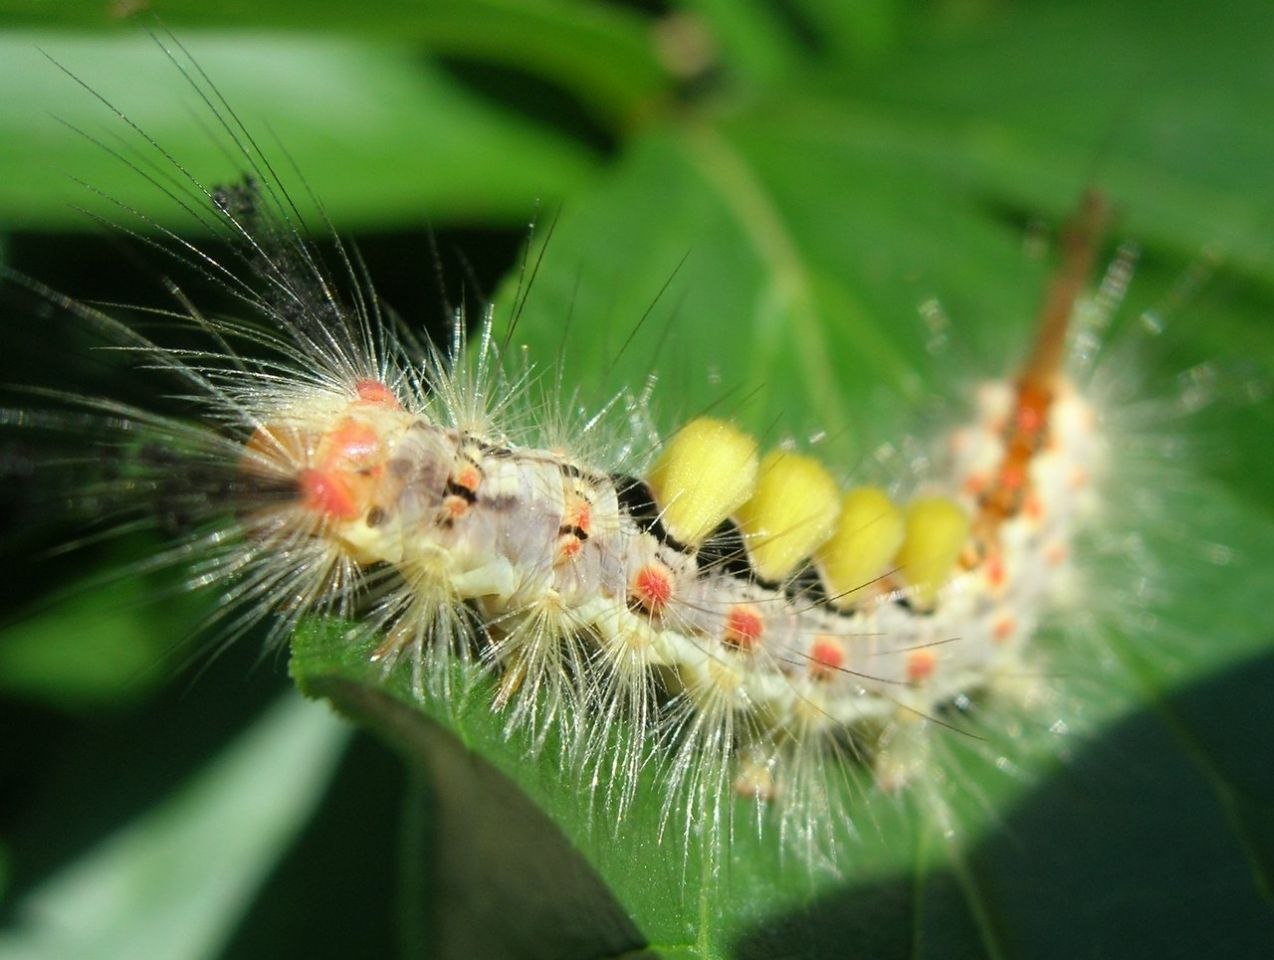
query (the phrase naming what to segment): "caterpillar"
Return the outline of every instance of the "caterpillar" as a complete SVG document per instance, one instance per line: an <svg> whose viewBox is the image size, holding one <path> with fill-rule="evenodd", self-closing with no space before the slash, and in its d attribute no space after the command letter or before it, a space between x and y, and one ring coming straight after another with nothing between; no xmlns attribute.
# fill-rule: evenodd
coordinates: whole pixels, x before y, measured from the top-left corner
<svg viewBox="0 0 1274 960"><path fill-rule="evenodd" d="M950 440L957 461L947 488L899 507L878 487L839 490L829 470L807 456L778 448L761 457L755 440L724 419L693 419L666 441L640 479L617 473L564 451L526 444L500 426L499 410L474 409L474 398L502 407L519 386L493 382L482 345L472 378L456 373L464 348L430 362L418 380L410 368L363 356L325 373L323 391L289 385L248 416L254 427L240 465L241 476L278 496L280 503L255 508L233 568L251 567L258 550L273 577L277 554L298 558L283 590L300 598L294 616L350 607L350 598L377 590L369 578L390 579L369 615L374 632L385 637L372 656L390 663L404 654L425 678L466 654L491 664L500 677L493 707L542 731L556 717L565 727L564 749L599 735L577 726L590 714L639 730L606 777L632 781L643 761L644 730L675 716L668 803L687 802L690 822L709 820L728 784L768 799L795 795L797 815L809 819L805 784L839 741L891 738L907 716L932 717L941 705L1019 671L1024 641L1047 609L1049 581L1064 564L1085 491L1100 462L1096 415L1061 377L1063 330L1093 247L1088 227L1059 283L1031 362L1014 381L986 387L978 420ZM846 747L876 754L877 775L887 786L909 777L908 760L878 746ZM799 836L814 827L809 821L788 828Z"/></svg>
<svg viewBox="0 0 1274 960"><path fill-rule="evenodd" d="M247 134L228 119L228 132L250 172L242 182L210 186L175 167L181 201L233 247L230 261L206 257L196 245L169 235L166 249L224 286L239 303L243 318L211 318L190 305L185 316L206 345L170 348L111 316L17 277L13 279L73 312L147 365L174 375L191 395L198 419L176 419L116 401L61 397L89 420L53 417L42 425L96 435L85 464L112 468L81 487L83 499L161 522L176 538L158 562L190 565L191 579L220 593L212 633L232 638L264 620L275 642L326 619L389 678L408 674L413 697L431 702L480 698L511 739L527 742L528 760L553 750L573 786L621 825L644 789L659 793L658 841L673 853L730 846L740 801L773 847L839 873L853 860L838 840L857 826L839 804L843 791L899 790L932 776L932 745L963 736L962 717L978 699L1035 695L1042 670L1033 637L1068 585L1073 553L1112 456L1100 409L1068 370L1083 366L1104 313L1085 314L1080 302L1106 214L1101 197L1087 197L1071 230L1027 360L1010 376L981 387L968 420L934 444L935 467L907 495L864 484L791 442L764 443L718 410L694 417L663 435L650 424L649 393L636 389L578 417L559 386L517 355L516 324L503 333L489 314L471 331L461 316L444 348L420 342L385 315L351 252L329 268L302 234L294 201ZM1121 290L1127 263L1117 261L1107 293Z"/></svg>

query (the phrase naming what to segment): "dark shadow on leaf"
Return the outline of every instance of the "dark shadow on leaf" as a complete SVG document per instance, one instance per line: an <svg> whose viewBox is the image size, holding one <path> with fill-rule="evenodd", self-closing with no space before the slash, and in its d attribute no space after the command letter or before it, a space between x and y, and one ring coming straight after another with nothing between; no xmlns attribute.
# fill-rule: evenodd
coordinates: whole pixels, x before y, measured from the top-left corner
<svg viewBox="0 0 1274 960"><path fill-rule="evenodd" d="M398 946L395 932L398 824L404 781L403 764L370 736L360 735L353 740L322 804L295 843L276 866L267 884L256 898L221 956L225 958L304 956L308 960L346 960L351 957L393 957Z"/></svg>
<svg viewBox="0 0 1274 960"><path fill-rule="evenodd" d="M581 854L571 846L555 825L507 778L438 725L395 698L372 687L328 675L309 679L307 693L328 698L357 722L376 731L400 752L412 770L426 775L433 790L419 793L409 803L423 804L423 809L405 811L409 825L415 817L420 828L407 846L407 880L403 916L416 930L416 950L408 946L408 954L444 958L580 960L621 956L629 960L644 956L644 937Z"/></svg>
<svg viewBox="0 0 1274 960"><path fill-rule="evenodd" d="M1274 656L1265 655L1191 687L1120 722L1006 816L1003 825L967 855L965 878L948 871L844 890L748 933L736 943L735 955L752 960L787 958L1044 958L1263 958L1274 951L1274 906L1270 881L1274 874L1274 727L1267 707L1274 686Z"/></svg>

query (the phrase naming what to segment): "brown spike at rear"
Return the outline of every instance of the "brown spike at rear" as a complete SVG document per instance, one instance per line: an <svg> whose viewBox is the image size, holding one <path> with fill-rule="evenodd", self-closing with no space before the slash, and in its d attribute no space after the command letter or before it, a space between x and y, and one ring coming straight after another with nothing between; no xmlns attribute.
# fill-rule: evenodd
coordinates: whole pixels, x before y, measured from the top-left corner
<svg viewBox="0 0 1274 960"><path fill-rule="evenodd" d="M1065 356L1068 326L1077 300L1092 273L1097 251L1109 222L1111 210L1108 198L1098 190L1090 188L1084 194L1062 234L1062 261L1049 282L1040 314L1032 350L1018 378L1019 394L1028 391L1052 396Z"/></svg>
<svg viewBox="0 0 1274 960"><path fill-rule="evenodd" d="M1033 347L1016 381L1016 402L1004 432L1004 458L982 499L975 529L983 551L993 548L999 523L1019 510L1028 491L1030 461L1046 440L1049 412L1058 389L1066 353L1068 328L1077 300L1090 278L1102 236L1110 218L1110 201L1098 190L1088 189L1062 234L1062 259L1049 284L1042 304Z"/></svg>

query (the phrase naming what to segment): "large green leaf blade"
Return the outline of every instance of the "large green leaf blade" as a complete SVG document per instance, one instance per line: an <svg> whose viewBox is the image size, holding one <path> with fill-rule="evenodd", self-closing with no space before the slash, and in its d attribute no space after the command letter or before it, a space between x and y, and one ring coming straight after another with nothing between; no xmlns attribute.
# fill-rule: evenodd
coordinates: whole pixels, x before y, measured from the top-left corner
<svg viewBox="0 0 1274 960"><path fill-rule="evenodd" d="M1138 361L1166 417L1177 371L1212 362L1224 382L1258 399L1274 353L1268 330L1268 129L1248 124L1225 163L1198 145L1234 135L1233 106L1208 76L1219 61L1243 100L1261 95L1260 33L1235 13L1218 19L1198 52L1188 42L1201 21L1128 20L1086 4L1072 15L1057 5L937 26L852 73L833 61L714 111L702 108L633 138L614 168L572 188L516 332L545 369L565 342L567 375L592 405L659 372L656 419L665 430L705 408L734 414L770 440L827 430L819 450L852 476L898 475L898 460L873 466L881 444L913 432L932 437L960 411L925 417L932 400L958 396L975 377L1004 373L1026 336L1046 266L1022 254L1023 218L1058 218L1094 167L1127 212L1128 234L1147 243L1149 267L1137 275L1123 325L1173 297L1173 285L1219 232L1237 254L1222 269L1225 309L1211 307L1208 287L1172 309L1165 345ZM688 958L852 951L887 956L1045 955L1066 949L1075 930L1114 953L1157 957L1205 949L1224 910L1237 951L1268 934L1270 784L1261 775L1265 739L1208 728L1228 703L1240 722L1259 715L1251 678L1265 675L1270 637L1259 585L1271 576L1269 404L1239 409L1221 405L1198 426L1170 425L1209 444L1188 468L1212 479L1164 496L1159 517L1115 512L1108 527L1156 537L1158 597L1130 602L1127 620L1098 603L1093 645L1061 645L1054 661L1076 705L1066 719L1132 755L1090 764L1084 736L1072 738L1080 762L1059 775L1053 735L1032 728L1007 746L1020 781L996 770L994 749L939 735L940 806L857 791L847 799L862 832L843 852L843 876L812 875L772 839L740 832L722 876L704 876L674 844L655 845L659 794L647 790L615 843L605 815L590 816L549 752L530 760L525 740L507 739L480 682L465 702L416 704L401 675L386 682L365 654L320 631L297 638L295 671L302 683L375 728L402 712L450 730L547 810L657 949ZM1055 813L1096 792L1089 816L1129 827L1143 818L1164 833L1165 858L1150 860L1151 842L1120 849L1117 831L1099 832L1062 878L1100 876L1118 863L1120 882L1063 911L1050 868L1084 832L1083 816L1054 832ZM1101 67L1135 45L1147 74L1149 128L1138 127L1095 163L1101 131L1121 109L1120 69ZM1120 562L1094 566L1093 597L1121 600L1139 572ZM1117 791L1113 768L1125 761L1150 774ZM1172 824L1185 824L1190 856L1173 862ZM951 326L934 328L917 308L936 299ZM1180 475L1125 477L1123 485L1171 486ZM1155 932L1130 945L1123 934L1131 916ZM949 844L934 810L946 808L959 826ZM1144 914L1101 907L1127 897L1149 905ZM371 217L384 216L389 203L363 200ZM410 764L428 769L429 757L407 749ZM1019 35L1034 38L1015 53L1004 46ZM1180 66L1183 80L1158 83Z"/></svg>

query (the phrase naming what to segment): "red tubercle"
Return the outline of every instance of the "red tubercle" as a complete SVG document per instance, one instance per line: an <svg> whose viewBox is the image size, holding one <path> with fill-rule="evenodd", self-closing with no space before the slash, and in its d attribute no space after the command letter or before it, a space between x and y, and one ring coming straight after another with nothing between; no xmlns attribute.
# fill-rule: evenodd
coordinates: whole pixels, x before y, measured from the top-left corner
<svg viewBox="0 0 1274 960"><path fill-rule="evenodd" d="M1016 631L1016 620L1012 615L1006 614L998 619L993 626L992 635L993 640L996 645L1004 645L1013 637Z"/></svg>
<svg viewBox="0 0 1274 960"><path fill-rule="evenodd" d="M372 379L359 380L355 385L355 390L359 400L363 402L396 410L402 409L402 405L391 389L382 382Z"/></svg>
<svg viewBox="0 0 1274 960"><path fill-rule="evenodd" d="M914 684L922 683L932 677L936 670L937 664L937 656L931 649L918 649L910 652L906 658L906 674L909 683Z"/></svg>
<svg viewBox="0 0 1274 960"><path fill-rule="evenodd" d="M373 425L350 415L341 419L320 440L312 465L297 472L297 483L301 501L305 507L332 519L353 520L362 513L376 481L383 471L380 461L384 445L379 431Z"/></svg>
<svg viewBox="0 0 1274 960"><path fill-rule="evenodd" d="M998 590L1004 586L1006 578L1006 572L1002 555L996 550L988 554L984 562L985 575L988 585L994 590Z"/></svg>
<svg viewBox="0 0 1274 960"><path fill-rule="evenodd" d="M316 469L301 470L297 477L297 483L302 502L306 508L335 519L352 520L358 515L358 510L353 496L336 472Z"/></svg>
<svg viewBox="0 0 1274 960"><path fill-rule="evenodd" d="M826 635L820 635L815 638L809 650L810 673L816 679L827 679L843 669L845 662L845 646L839 639Z"/></svg>
<svg viewBox="0 0 1274 960"><path fill-rule="evenodd" d="M591 512L589 503L580 497L568 502L563 514L558 539L556 564L560 565L574 560L582 553L585 540L590 536Z"/></svg>
<svg viewBox="0 0 1274 960"><path fill-rule="evenodd" d="M1015 414L1016 425L1018 430L1029 435L1034 435L1042 429L1045 421L1044 411L1047 407L1047 401L1034 400L1020 403L1016 409Z"/></svg>
<svg viewBox="0 0 1274 960"><path fill-rule="evenodd" d="M1014 491L1021 489L1025 482L1026 474L1021 464L1015 461L1005 462L1000 471L999 485L1003 490Z"/></svg>
<svg viewBox="0 0 1274 960"><path fill-rule="evenodd" d="M372 425L356 419L347 417L339 422L335 428L324 438L325 455L322 462L324 467L333 467L341 461L355 461L368 458L378 453L381 445L381 438L379 433Z"/></svg>
<svg viewBox="0 0 1274 960"><path fill-rule="evenodd" d="M723 640L726 644L742 650L753 650L758 646L764 632L765 624L764 619L754 607L746 604L738 604L731 608L726 618Z"/></svg>
<svg viewBox="0 0 1274 960"><path fill-rule="evenodd" d="M570 534L565 534L559 537L557 556L557 565L575 560L583 550L583 543L577 536Z"/></svg>
<svg viewBox="0 0 1274 960"><path fill-rule="evenodd" d="M470 502L462 496L456 495L448 495L443 500L443 510L447 519L454 521L463 518L469 512Z"/></svg>
<svg viewBox="0 0 1274 960"><path fill-rule="evenodd" d="M482 475L478 468L470 463L455 471L451 478L452 482L464 489L471 492L476 492L480 486Z"/></svg>
<svg viewBox="0 0 1274 960"><path fill-rule="evenodd" d="M669 570L661 565L652 563L644 566L637 571L630 586L630 597L635 604L652 613L659 613L670 601L672 593L672 578Z"/></svg>

